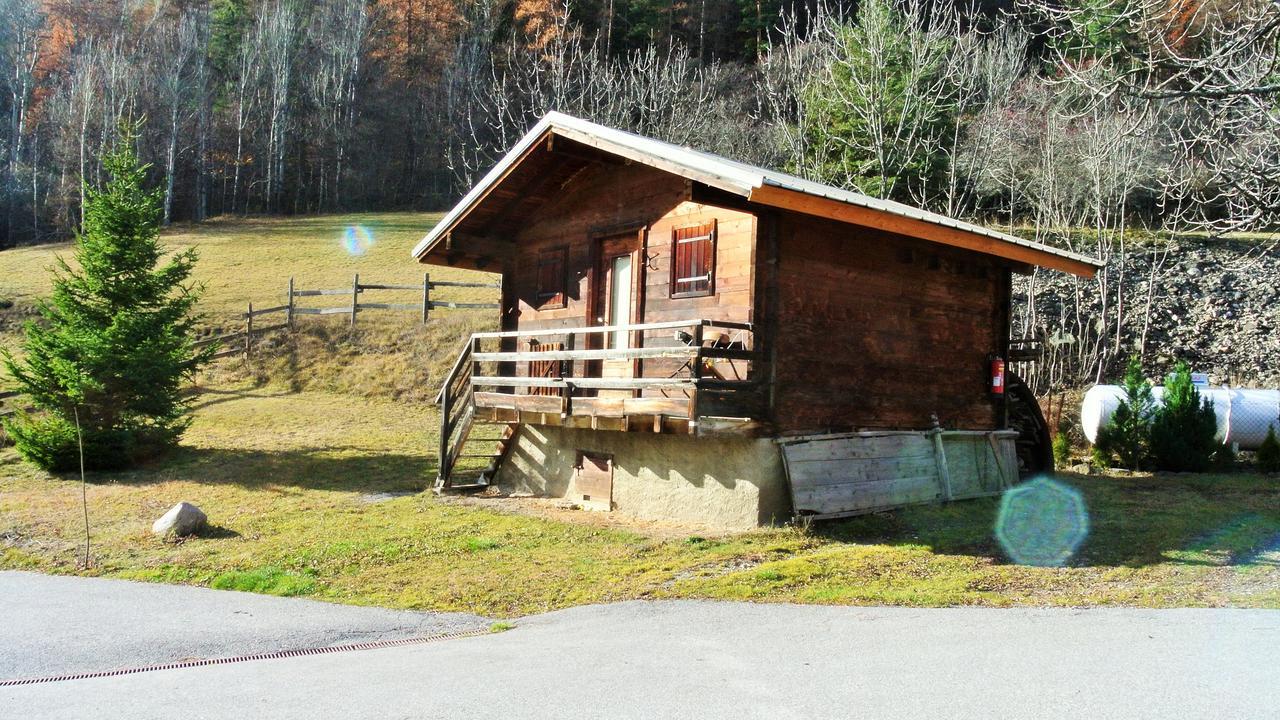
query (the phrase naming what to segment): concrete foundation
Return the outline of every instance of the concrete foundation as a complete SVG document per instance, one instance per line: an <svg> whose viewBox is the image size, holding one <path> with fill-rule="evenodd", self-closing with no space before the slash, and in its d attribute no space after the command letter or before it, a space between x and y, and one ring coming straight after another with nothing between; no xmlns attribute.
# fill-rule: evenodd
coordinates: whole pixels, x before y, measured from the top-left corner
<svg viewBox="0 0 1280 720"><path fill-rule="evenodd" d="M580 453L612 456L612 511L638 518L698 523L731 529L744 529L783 522L790 518L790 501L779 447L770 439L697 437L686 435L601 431L537 425L522 425L511 450L497 474L496 483L503 488L548 497L567 497L573 488Z"/></svg>

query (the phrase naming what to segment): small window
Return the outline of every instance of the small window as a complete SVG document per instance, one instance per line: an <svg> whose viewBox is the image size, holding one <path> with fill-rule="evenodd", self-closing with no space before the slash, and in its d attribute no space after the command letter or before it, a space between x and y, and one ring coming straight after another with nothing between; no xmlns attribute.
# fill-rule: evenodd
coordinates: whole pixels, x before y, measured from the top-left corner
<svg viewBox="0 0 1280 720"><path fill-rule="evenodd" d="M537 277L537 293L536 298L538 307L561 308L566 307L567 293L567 269L568 247L559 247L541 251L539 255Z"/></svg>
<svg viewBox="0 0 1280 720"><path fill-rule="evenodd" d="M714 274L716 243L716 222L675 229L673 233L671 282L670 295L674 298L694 297L710 295L714 293Z"/></svg>

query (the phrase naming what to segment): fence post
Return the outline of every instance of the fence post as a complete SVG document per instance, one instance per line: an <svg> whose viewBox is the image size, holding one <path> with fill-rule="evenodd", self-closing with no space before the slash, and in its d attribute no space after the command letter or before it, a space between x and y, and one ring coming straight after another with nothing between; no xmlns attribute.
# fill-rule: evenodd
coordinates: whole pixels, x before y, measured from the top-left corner
<svg viewBox="0 0 1280 720"><path fill-rule="evenodd" d="M288 294L286 316L286 324L292 331L294 324L294 278L291 276L288 283Z"/></svg>
<svg viewBox="0 0 1280 720"><path fill-rule="evenodd" d="M253 303L249 301L247 307L245 329L245 345L244 349L246 358L251 356L252 346L251 348L253 323Z"/></svg>
<svg viewBox="0 0 1280 720"><path fill-rule="evenodd" d="M428 322L430 303L430 278L429 273L424 273L423 290L422 303L423 303L421 319L424 325Z"/></svg>
<svg viewBox="0 0 1280 720"><path fill-rule="evenodd" d="M350 324L351 328L354 329L356 322L356 317L358 309L359 279L358 273L353 276L352 295L352 302Z"/></svg>

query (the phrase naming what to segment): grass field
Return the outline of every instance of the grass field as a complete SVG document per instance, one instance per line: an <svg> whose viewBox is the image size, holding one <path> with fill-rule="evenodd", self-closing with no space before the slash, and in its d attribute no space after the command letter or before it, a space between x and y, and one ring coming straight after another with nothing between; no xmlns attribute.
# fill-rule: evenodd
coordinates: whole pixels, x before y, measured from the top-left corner
<svg viewBox="0 0 1280 720"><path fill-rule="evenodd" d="M200 310L207 335L240 330L248 301L260 309L284 304L290 276L298 289L335 289L349 287L357 272L363 283L421 284L424 270L430 270L433 280L495 281L495 276L461 270L418 265L409 255L413 247L441 216L437 213L392 213L388 214L215 220L199 226L176 226L163 233L163 243L173 253L195 246L200 255L194 279L203 292ZM440 311L426 327L415 321L415 312L371 310L360 314L356 333L350 332L346 316L300 316L297 335L265 337L261 354L251 363L221 362L200 379L203 385L256 383L297 390L316 390L395 398L421 398L451 364L463 340L471 331L493 328L497 314L484 311ZM49 291L56 256L71 260L71 244L17 248L0 253L0 299L10 299L14 307L0 310L0 348L16 349L22 322L34 316L36 302ZM497 301L495 290L450 288L436 292L435 298L472 302ZM379 291L365 295L365 302L413 303L421 300L420 292ZM347 295L299 298L299 307L333 307L351 304ZM355 255L346 246L347 237L358 227L371 242L359 244ZM281 321L281 315L259 317L259 326Z"/></svg>
<svg viewBox="0 0 1280 720"><path fill-rule="evenodd" d="M0 567L185 583L392 607L448 609L512 616L584 603L635 598L693 597L850 604L1234 606L1280 607L1280 479L1252 475L1103 477L1059 476L1085 497L1091 521L1089 537L1065 568L1026 567L1008 561L994 536L997 500L924 507L802 529L770 529L730 536L661 533L497 511L419 494L434 476L435 408L427 401L435 365L448 362L467 329L493 321L484 314L443 315L423 329L407 317L383 316L353 336L316 318L302 318L299 337L270 344L256 361L228 360L202 378L193 424L176 455L132 472L92 477L87 490L93 566L79 569L84 530L78 480L51 477L23 463L12 448L0 449ZM353 271L381 282L412 282L420 271L406 256L433 216L397 215L226 222L168 233L169 244L198 243L209 317L232 317L246 296L265 302L288 274L341 285ZM0 288L27 307L48 287L39 270L49 265L54 247L0 252ZM150 522L181 499L205 508L214 527L203 536L172 544L150 536ZM364 257L348 257L338 244L344 228L357 223L370 227L376 243Z"/></svg>

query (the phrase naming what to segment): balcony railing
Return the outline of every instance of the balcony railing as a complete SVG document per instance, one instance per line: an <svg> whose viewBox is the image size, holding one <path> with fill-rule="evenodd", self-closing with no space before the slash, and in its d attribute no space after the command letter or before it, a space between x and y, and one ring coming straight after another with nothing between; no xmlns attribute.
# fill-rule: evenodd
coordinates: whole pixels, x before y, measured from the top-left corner
<svg viewBox="0 0 1280 720"><path fill-rule="evenodd" d="M605 326L476 333L469 338L436 399L441 407L441 469L446 476L460 452L474 421L545 424L604 429L699 433L716 432L749 432L763 416L766 400L751 323L693 319L621 326Z"/></svg>

